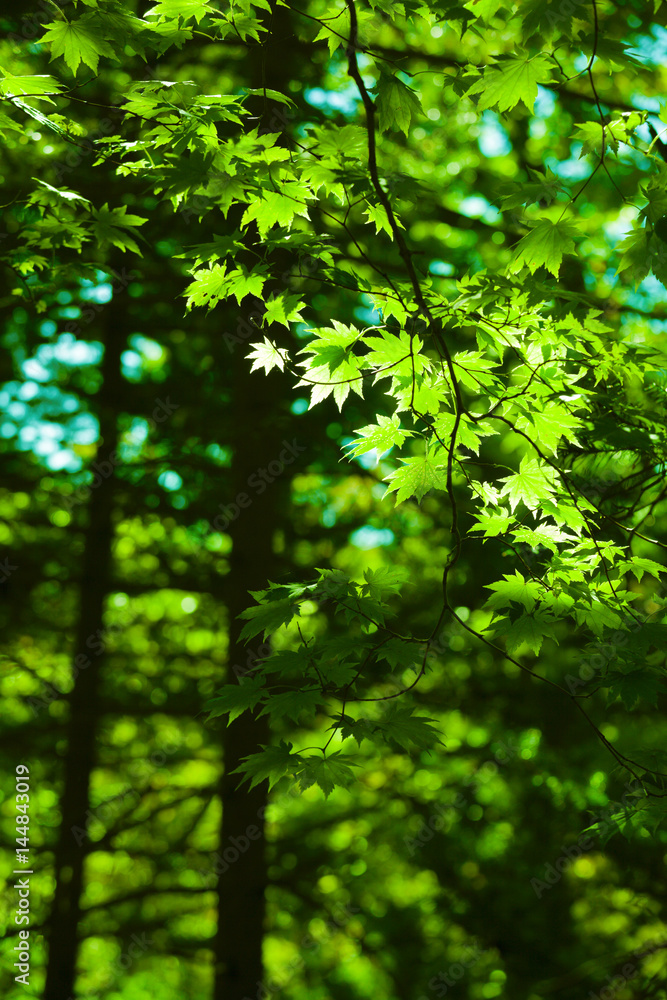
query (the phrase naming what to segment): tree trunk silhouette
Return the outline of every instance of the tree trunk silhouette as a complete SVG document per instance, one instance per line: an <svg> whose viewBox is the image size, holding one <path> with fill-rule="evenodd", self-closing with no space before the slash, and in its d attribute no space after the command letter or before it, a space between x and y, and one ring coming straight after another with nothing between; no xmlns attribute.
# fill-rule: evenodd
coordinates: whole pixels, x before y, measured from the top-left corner
<svg viewBox="0 0 667 1000"><path fill-rule="evenodd" d="M44 1000L67 1000L74 995L81 896L87 843L84 838L91 772L94 768L96 731L99 718L99 683L104 661L104 609L111 573L113 530L112 514L114 493L113 466L110 462L110 475L99 475L99 483L91 489L80 586L80 608L73 654L75 684L68 698L67 746L62 771L63 790L60 799L61 821L55 856L56 889L48 929L49 950ZM122 291L117 291L103 315L105 320L105 351L101 368L103 382L97 397L101 445L98 459L102 464L116 448L118 439L117 412L121 390L120 357L124 344L123 311L119 302Z"/></svg>
<svg viewBox="0 0 667 1000"><path fill-rule="evenodd" d="M222 731L223 773L221 781L222 819L218 886L219 912L215 944L215 973L214 1000L253 1000L262 994L266 867L263 827L268 785L265 781L249 792L247 781L239 788L240 775L232 773L245 757L270 740L267 716L257 718L245 712ZM270 328L233 347L231 360L235 438L232 443L232 502L245 493L252 501L229 527L233 545L228 579L229 665L247 669L248 654L263 644L259 635L248 648L238 638L244 622L236 616L253 602L247 591L265 588L267 580L275 579L281 562L274 552L274 537L282 522L289 477L283 472L258 495L249 479L272 462L279 462L287 429L287 409L279 404L283 389L279 379L265 381L250 372L246 343L272 335ZM288 84L290 61L286 48L293 36L289 12L277 7L266 19L271 32L267 44L253 57L249 68L250 86L280 89ZM281 131L285 123L285 108L259 98L260 131ZM220 351L230 365L228 346ZM227 682L237 680L230 668ZM286 333L277 328L277 339Z"/></svg>
<svg viewBox="0 0 667 1000"><path fill-rule="evenodd" d="M233 774L244 756L258 751L259 745L269 743L268 717L256 718L245 712L222 732L224 774L221 781L222 825L218 861L219 920L215 944L216 966L215 1000L240 1000L247 996L254 1000L262 979L262 947L266 874L262 828L267 795L265 782L249 791L247 782L239 789L240 774ZM234 411L238 418L232 470L234 487L230 503L244 494L253 502L242 509L230 529L233 541L228 580L229 664L228 683L243 682L243 674L252 668L252 657L263 644L259 635L248 648L238 639L243 623L236 616L253 601L247 591L263 589L279 568L274 550L274 535L279 524L287 477L284 473L256 497L247 480L277 459L283 448L277 401L263 388L261 394L240 346L234 354Z"/></svg>

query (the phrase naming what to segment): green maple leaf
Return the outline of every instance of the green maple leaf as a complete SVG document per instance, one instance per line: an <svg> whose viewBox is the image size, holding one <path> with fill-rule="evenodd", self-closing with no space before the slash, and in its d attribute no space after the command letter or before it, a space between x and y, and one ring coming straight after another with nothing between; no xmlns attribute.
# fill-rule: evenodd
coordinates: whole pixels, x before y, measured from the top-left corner
<svg viewBox="0 0 667 1000"><path fill-rule="evenodd" d="M601 601L596 599L586 608L577 612L578 617L585 622L592 631L597 635L602 635L606 628L618 629L622 622L620 615L606 604Z"/></svg>
<svg viewBox="0 0 667 1000"><path fill-rule="evenodd" d="M381 735L387 742L409 752L415 749L420 750L429 750L438 744L442 744L436 720L413 715L413 710L409 707L400 705L394 702L389 707L382 718L374 724L375 733Z"/></svg>
<svg viewBox="0 0 667 1000"><path fill-rule="evenodd" d="M334 319L333 326L320 328L316 331L316 336L301 353L314 355L313 360L320 364L326 362L332 374L346 359L350 350L358 341L362 333L354 325L348 326Z"/></svg>
<svg viewBox="0 0 667 1000"><path fill-rule="evenodd" d="M628 752L628 756L631 761L636 763L647 772L663 780L667 775L667 754L664 750L649 748L650 749L640 748Z"/></svg>
<svg viewBox="0 0 667 1000"><path fill-rule="evenodd" d="M42 126L52 130L61 135L67 135L66 131L53 119L60 117L55 115L47 116L40 111L18 97L14 96L10 100L14 106L19 108L26 114L38 121ZM41 95L41 99L45 99L52 103L49 99ZM18 130L22 131L20 125Z"/></svg>
<svg viewBox="0 0 667 1000"><path fill-rule="evenodd" d="M586 519L578 508L570 501L562 499L557 502L549 497L544 497L540 505L543 514L553 517L558 525L564 525L578 532L586 526ZM579 498L577 502L587 510L585 498Z"/></svg>
<svg viewBox="0 0 667 1000"><path fill-rule="evenodd" d="M457 443L469 449L478 455L482 437L497 435L499 431L495 429L490 421L479 421L475 422L463 413L458 423L457 436ZM451 438L456 420L454 413L444 412L438 414L434 426L440 438L446 440ZM474 387L476 391L480 390L478 382Z"/></svg>
<svg viewBox="0 0 667 1000"><path fill-rule="evenodd" d="M574 537L563 532L557 526L546 523L542 523L536 529L524 528L520 528L512 532L514 538L516 542L521 542L535 548L542 546L548 548L557 555L558 551L558 543L566 543L571 545L576 539Z"/></svg>
<svg viewBox="0 0 667 1000"><path fill-rule="evenodd" d="M333 194L343 205L344 201L344 187L340 180L340 176L337 171L319 161L306 161L301 168L301 177L306 180L311 191L315 196L322 186L327 194Z"/></svg>
<svg viewBox="0 0 667 1000"><path fill-rule="evenodd" d="M295 690L271 695L266 705L259 714L261 715L270 714L272 719L288 718L296 723L302 712L307 710L311 718L316 708L323 702L322 690L318 687L312 687L301 690Z"/></svg>
<svg viewBox="0 0 667 1000"><path fill-rule="evenodd" d="M239 241L238 234L231 235L225 236L214 234L213 241L208 243L195 245L189 248L187 252L175 255L175 257L193 259L195 267L199 268L204 262L217 261L227 256L234 257L243 244ZM201 165L196 172L197 177L200 177Z"/></svg>
<svg viewBox="0 0 667 1000"><path fill-rule="evenodd" d="M247 359L254 359L251 372L263 367L267 375L274 367L284 370L284 366L287 355L287 351L278 348L265 337L263 343L257 343L249 345L255 349L247 355Z"/></svg>
<svg viewBox="0 0 667 1000"><path fill-rule="evenodd" d="M411 338L407 332L403 331L397 336L386 330L379 336L364 336L364 343L370 349L365 358L367 364L384 370L377 373L376 380L387 377L394 377L398 374L403 374L412 381L413 373L419 374L430 367L428 361L421 352L422 343L418 337Z"/></svg>
<svg viewBox="0 0 667 1000"><path fill-rule="evenodd" d="M323 24L318 33L313 40L315 41L326 39L330 55L333 55L337 48L344 44L349 35L350 29L350 19L348 10L344 9L335 15L335 25L330 29L327 24Z"/></svg>
<svg viewBox="0 0 667 1000"><path fill-rule="evenodd" d="M267 656L257 660L257 669L264 675L275 673L280 674L283 681L292 680L299 681L303 678L303 674L306 662L303 650L283 650L272 650Z"/></svg>
<svg viewBox="0 0 667 1000"><path fill-rule="evenodd" d="M281 740L279 746L262 746L262 752L249 755L243 758L244 763L230 773L243 773L243 781L250 779L250 790L264 780L269 780L269 790L284 776L288 773L296 773L302 763L303 759L299 753L291 754L292 744Z"/></svg>
<svg viewBox="0 0 667 1000"><path fill-rule="evenodd" d="M611 71L623 72L634 68L642 65L641 61L632 53L631 48L632 43L608 36L604 33L601 33L596 51L600 61L607 65Z"/></svg>
<svg viewBox="0 0 667 1000"><path fill-rule="evenodd" d="M121 249L129 249L141 256L140 250L132 236L125 231L142 225L149 220L142 217L128 214L126 205L111 210L106 203L98 210L93 210L93 230L95 238L102 246L110 244Z"/></svg>
<svg viewBox="0 0 667 1000"><path fill-rule="evenodd" d="M498 363L483 356L480 352L468 351L459 351L453 358L457 380L475 392L479 392L480 387L492 385L496 379L490 374L489 369L498 367Z"/></svg>
<svg viewBox="0 0 667 1000"><path fill-rule="evenodd" d="M653 706L657 707L657 698L662 689L662 676L658 672L646 667L642 666L637 669L628 673L611 672L607 675L606 682L609 688L608 697L608 704L620 698L627 709L632 710L640 699L644 699Z"/></svg>
<svg viewBox="0 0 667 1000"><path fill-rule="evenodd" d="M338 351L331 351L331 344L319 348L313 345L301 352L314 355L308 360L301 363L305 370L304 377L297 385L311 385L311 408L332 394L340 410L351 390L362 397L364 385L360 371L366 364L365 360L348 351L343 355ZM315 364L321 350L326 360L325 364ZM332 363L335 367L335 373L330 372Z"/></svg>
<svg viewBox="0 0 667 1000"><path fill-rule="evenodd" d="M355 431L363 440L351 442L346 446L350 449L348 457L356 457L376 450L376 464L378 464L381 456L395 446L401 446L407 437L412 436L412 432L402 428L399 417L395 413L391 418L381 415L377 416L378 423L374 425L368 425Z"/></svg>
<svg viewBox="0 0 667 1000"><path fill-rule="evenodd" d="M426 455L420 457L403 460L403 466L389 474L384 480L392 483L387 488L386 495L396 491L396 505L414 495L419 503L425 494L434 488L442 490L447 490L447 477L445 468L436 464L430 456Z"/></svg>
<svg viewBox="0 0 667 1000"><path fill-rule="evenodd" d="M51 52L51 61L62 55L70 70L75 74L81 61L97 74L99 60L101 56L115 57L115 53L102 33L97 18L93 13L72 22L64 20L49 23L45 26L47 30L40 40L40 44L49 43Z"/></svg>
<svg viewBox="0 0 667 1000"><path fill-rule="evenodd" d="M334 729L340 729L342 739L353 737L360 747L364 739L373 740L374 727L372 723L366 719L356 720L345 714L334 717L334 724L329 728Z"/></svg>
<svg viewBox="0 0 667 1000"><path fill-rule="evenodd" d="M378 115L378 124L381 132L396 130L403 131L407 137L412 117L423 113L419 97L397 77L382 69L377 86L376 108Z"/></svg>
<svg viewBox="0 0 667 1000"><path fill-rule="evenodd" d="M504 633L507 651L513 655L525 644L537 655L540 650L545 634L553 638L553 620L550 621L542 616L526 614L514 621Z"/></svg>
<svg viewBox="0 0 667 1000"><path fill-rule="evenodd" d="M511 514L504 513L498 513L484 514L477 517L474 530L481 529L486 537L495 537L504 534L511 525L515 523L515 519Z"/></svg>
<svg viewBox="0 0 667 1000"><path fill-rule="evenodd" d="M31 203L42 204L48 204L56 206L62 201L71 202L79 201L90 205L90 200L74 192L64 189L57 189L46 182L38 178L34 178L36 182L40 187L28 198Z"/></svg>
<svg viewBox="0 0 667 1000"><path fill-rule="evenodd" d="M249 639L262 632L264 639L283 625L288 624L298 612L298 607L291 597L272 600L244 610L237 617L248 620L240 634L240 639Z"/></svg>
<svg viewBox="0 0 667 1000"><path fill-rule="evenodd" d="M544 218L531 231L519 241L515 249L508 269L515 274L525 265L533 274L539 267L543 266L557 277L564 254L575 252L574 238L581 235L576 226L566 221L553 222Z"/></svg>
<svg viewBox="0 0 667 1000"><path fill-rule="evenodd" d="M555 32L571 39L572 34L574 17L587 18L588 13L586 9L575 4L565 4L560 0L526 0L521 6L520 13L522 18L524 35L526 39L536 34L543 38L552 36Z"/></svg>
<svg viewBox="0 0 667 1000"><path fill-rule="evenodd" d="M409 573L404 567L396 566L383 566L376 569L367 569L364 573L365 582L361 588L362 592L368 595L376 601L384 601L390 594L398 594L409 580Z"/></svg>
<svg viewBox="0 0 667 1000"><path fill-rule="evenodd" d="M16 76L5 74L0 80L0 95L7 97L12 97L17 95L38 97L50 103L54 103L48 95L61 92L64 86L49 75L26 75Z"/></svg>
<svg viewBox="0 0 667 1000"><path fill-rule="evenodd" d="M537 582L532 580L526 581L521 573L517 572L511 575L505 575L503 580L487 585L487 589L495 591L486 601L485 608L496 609L506 607L512 602L522 604L528 612L532 611L540 594L540 588Z"/></svg>
<svg viewBox="0 0 667 1000"><path fill-rule="evenodd" d="M636 287L646 278L651 269L652 257L649 244L651 233L646 227L632 229L617 245L616 249L621 255L616 274L628 269Z"/></svg>
<svg viewBox="0 0 667 1000"><path fill-rule="evenodd" d="M229 272L226 279L229 283L228 295L234 295L238 304L248 295L260 297L266 278L263 274L256 271L249 272L242 264L241 267ZM263 266L261 270L266 270Z"/></svg>
<svg viewBox="0 0 667 1000"><path fill-rule="evenodd" d="M0 114L0 130L8 130L22 132L24 128L19 123L11 119L6 114Z"/></svg>
<svg viewBox="0 0 667 1000"><path fill-rule="evenodd" d="M279 192L268 189L264 189L247 208L241 221L242 226L255 219L260 235L265 236L268 230L278 225L289 229L295 216L302 216L309 220L308 208L305 202L312 197L308 188L305 184L295 181L289 181L284 184Z"/></svg>
<svg viewBox="0 0 667 1000"><path fill-rule="evenodd" d="M575 127L579 132L571 137L581 143L582 147L579 158L592 153L600 156L603 147L610 147L614 153L618 152L619 142L627 138L627 132L623 120L603 124L599 121L576 124Z"/></svg>
<svg viewBox="0 0 667 1000"><path fill-rule="evenodd" d="M630 818L630 822L626 822L626 829L620 830L629 841L631 834L644 827L649 829L654 835L658 829L664 828L667 817L667 803L663 797L657 798L647 798L641 805L636 807L636 811ZM664 778L650 778L645 775L644 780L650 780L653 785L664 791ZM627 829L631 824L633 828L629 833Z"/></svg>
<svg viewBox="0 0 667 1000"><path fill-rule="evenodd" d="M441 376L433 373L416 374L416 378L408 373L411 363L409 358L402 363L399 374L394 373L400 369L394 369L376 374L376 379L393 376L393 385L392 389L394 397L398 402L397 411L409 410L414 407L414 411L423 414L438 415L442 402L442 385ZM429 364L422 354L415 359L418 364Z"/></svg>
<svg viewBox="0 0 667 1000"><path fill-rule="evenodd" d="M327 365L330 374L332 375L349 360L349 349L335 344L328 344L317 349L317 360L322 363Z"/></svg>
<svg viewBox="0 0 667 1000"><path fill-rule="evenodd" d="M311 129L315 142L313 148L319 156L325 157L337 161L343 157L347 157L357 159L361 158L367 147L367 134L365 129L359 126L352 125L340 126L329 124Z"/></svg>
<svg viewBox="0 0 667 1000"><path fill-rule="evenodd" d="M205 706L210 712L210 717L215 718L229 712L228 725L246 710L254 708L266 692L263 676L256 678L245 678L242 683L229 684L225 685L216 692L215 696L208 701Z"/></svg>
<svg viewBox="0 0 667 1000"><path fill-rule="evenodd" d="M393 234L388 216L386 210L383 205L373 205L369 204L364 213L368 216L368 221L375 224L376 234L383 230L393 239Z"/></svg>
<svg viewBox="0 0 667 1000"><path fill-rule="evenodd" d="M553 476L548 467L541 465L537 459L532 459L525 456L521 460L519 472L502 479L506 484L501 491L501 495L508 497L510 508L513 512L520 500L531 510L537 510L545 499L553 495L554 491L552 483Z"/></svg>
<svg viewBox="0 0 667 1000"><path fill-rule="evenodd" d="M633 821L633 815L629 809L625 808L617 811L590 826L583 831L586 833L590 832L600 837L600 842L603 848L617 833L621 833L629 839L632 831Z"/></svg>
<svg viewBox="0 0 667 1000"><path fill-rule="evenodd" d="M276 323L289 328L289 323L304 321L300 310L305 308L305 304L298 295L283 291L278 293L273 293L265 303L266 308L262 320L262 325Z"/></svg>
<svg viewBox="0 0 667 1000"><path fill-rule="evenodd" d="M575 445L580 445L574 434L574 430L582 425L581 419L573 415L564 407L550 402L547 409L542 410L534 409L528 414L522 414L517 420L516 425L518 429L533 433L535 440L539 441L541 450L548 453L555 453L560 439L564 436Z"/></svg>
<svg viewBox="0 0 667 1000"><path fill-rule="evenodd" d="M631 631L632 636L631 641L631 646L625 649L626 656L639 653L644 654L653 646L659 649L664 649L667 645L667 623L661 623L643 622L639 628L633 627Z"/></svg>
<svg viewBox="0 0 667 1000"><path fill-rule="evenodd" d="M199 306L207 305L210 310L218 301L227 297L228 280L226 263L212 265L208 268L200 269L194 272L191 284L187 286L185 293L187 297L186 306L188 310L194 305Z"/></svg>
<svg viewBox="0 0 667 1000"><path fill-rule="evenodd" d="M624 573L631 572L640 584L643 575L648 574L660 580L660 574L667 573L667 567L653 560L643 557L634 557L630 560L624 561L618 565L619 572Z"/></svg>
<svg viewBox="0 0 667 1000"><path fill-rule="evenodd" d="M352 757L344 755L339 751L325 758L309 757L303 761L299 773L299 782L303 790L315 784L319 785L326 798L333 791L336 786L348 786L354 779L353 766L360 766Z"/></svg>
<svg viewBox="0 0 667 1000"><path fill-rule="evenodd" d="M554 201L559 193L564 191L563 181L548 168L544 175L536 170L529 170L530 175L536 179L534 181L521 184L508 184L509 193L503 196L501 200L501 206L503 210L509 210L536 203L542 203L549 205Z"/></svg>
<svg viewBox="0 0 667 1000"><path fill-rule="evenodd" d="M194 18L198 24L207 13L215 14L220 12L204 0L161 0L146 12L146 17L156 17L164 19L173 19L184 22Z"/></svg>
<svg viewBox="0 0 667 1000"><path fill-rule="evenodd" d="M243 98L250 96L257 96L290 106L295 107L295 102L289 97L275 90L259 87L261 88L243 88ZM265 9L270 10L268 3Z"/></svg>
<svg viewBox="0 0 667 1000"><path fill-rule="evenodd" d="M481 80L477 81L467 92L468 96L479 94L478 107L483 110L495 107L501 112L513 109L521 100L531 112L537 97L539 83L544 84L550 82L553 69L551 62L543 55L506 59L496 69L486 69Z"/></svg>
<svg viewBox="0 0 667 1000"><path fill-rule="evenodd" d="M259 21L256 17L248 16L241 14L234 14L233 18L223 17L222 19L215 22L217 27L226 34L233 33L238 35L245 42L249 36L259 42L260 40L260 31L268 32L268 28ZM252 0L256 6L264 6L264 3L259 0Z"/></svg>
<svg viewBox="0 0 667 1000"><path fill-rule="evenodd" d="M401 672L406 669L411 669L417 671L420 669L424 651L424 646L396 639L392 639L382 645L381 656L393 669L400 668Z"/></svg>

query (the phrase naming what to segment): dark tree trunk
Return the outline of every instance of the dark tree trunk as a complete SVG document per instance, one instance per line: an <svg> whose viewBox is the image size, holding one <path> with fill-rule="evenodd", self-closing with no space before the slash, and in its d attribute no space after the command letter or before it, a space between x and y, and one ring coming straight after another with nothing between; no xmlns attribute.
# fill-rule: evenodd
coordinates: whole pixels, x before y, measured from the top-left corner
<svg viewBox="0 0 667 1000"><path fill-rule="evenodd" d="M282 563L274 551L276 531L283 525L290 471L280 473L261 494L248 480L272 462L279 462L287 430L287 405L281 402L283 386L278 375L262 380L250 372L247 344L273 334L278 341L285 336L284 328L266 330L233 347L231 356L234 426L231 503L243 492L252 500L228 529L233 540L227 601L229 629L228 682L235 682L234 665L247 670L248 656L263 644L259 635L248 647L238 639L243 624L237 614L253 603L247 591L265 589L268 580L275 579ZM244 713L222 732L224 774L221 780L222 824L219 854L225 866L218 879L219 913L215 945L215 973L214 1000L253 1000L262 994L263 965L262 950L264 931L266 872L264 822L268 783L264 782L249 792L247 781L239 788L240 774L232 774L244 757L259 750L259 745L270 742L268 720ZM267 15L268 43L255 49L249 66L250 86L281 90L290 79L289 47L293 38L289 11L275 6L272 15ZM257 98L261 130L281 131L285 124L284 107ZM220 352L227 357L222 363L231 364L227 346ZM257 829L258 839L251 839Z"/></svg>
<svg viewBox="0 0 667 1000"><path fill-rule="evenodd" d="M266 716L258 719L245 712L222 732L224 773L221 784L222 816L220 855L225 865L219 877L219 921L215 946L216 960L215 1000L255 999L262 977L262 949L266 871L263 834L266 782L249 791L247 782L239 789L240 775L231 773L239 766L243 757L256 751L270 740ZM247 591L261 589L278 572L278 561L274 553L274 538L279 522L288 473L283 473L258 496L248 482L259 468L266 468L283 451L278 401L250 373L243 348L237 347L234 357L234 411L237 417L233 464L234 497L246 493L252 504L241 511L232 527L233 549L230 562L228 607L229 633L229 682L243 682L242 674L252 666L252 656L262 644L260 636L248 647L238 639L243 624L237 614L253 602Z"/></svg>
<svg viewBox="0 0 667 1000"><path fill-rule="evenodd" d="M113 530L112 514L114 490L113 464L109 462L111 475L101 475L89 498L80 591L80 608L73 654L75 684L68 698L67 748L62 771L63 790L60 798L61 822L55 857L56 888L48 930L49 951L44 1000L67 1000L74 995L81 896L87 842L85 838L86 814L89 808L89 784L95 758L95 744L99 713L99 681L104 659L104 609L111 573ZM120 355L124 344L123 311L117 298L124 292L118 291L105 311L105 352L102 365L103 383L97 398L101 443L98 462L105 462L117 446L117 409L121 395Z"/></svg>
<svg viewBox="0 0 667 1000"><path fill-rule="evenodd" d="M232 773L246 756L270 741L266 716L258 719L246 712L222 731L224 773L221 781L222 825L218 864L219 921L215 943L216 971L214 1000L255 1000L263 974L262 951L266 870L263 830L267 791L266 782L249 791L247 782L238 787L242 775ZM259 635L248 647L238 639L243 624L236 616L253 602L247 591L261 589L278 573L278 560L274 552L274 536L280 523L289 472L284 472L258 496L248 482L258 470L277 460L283 448L279 407L269 384L252 376L243 345L238 345L233 356L235 432L233 447L233 488L229 503L244 493L252 503L240 512L230 529L233 543L228 580L229 664L227 682L243 682L243 673L249 669L262 641ZM281 388L277 378L273 385Z"/></svg>

